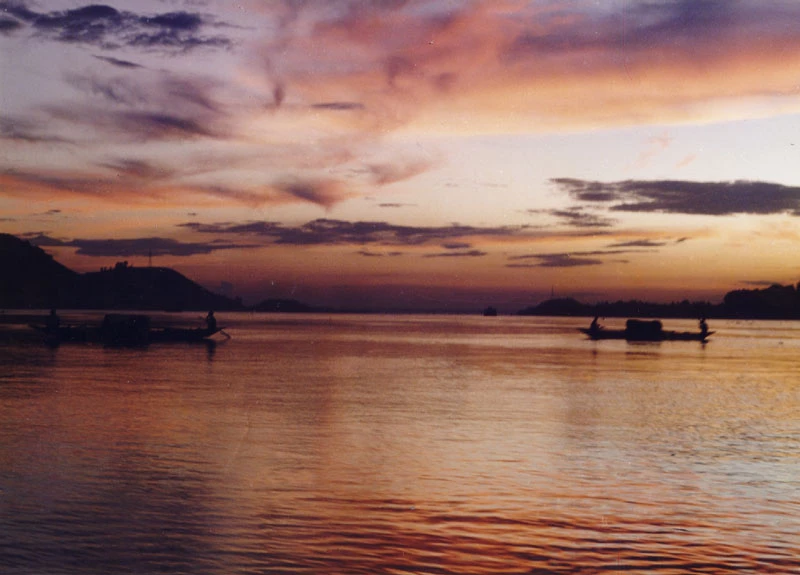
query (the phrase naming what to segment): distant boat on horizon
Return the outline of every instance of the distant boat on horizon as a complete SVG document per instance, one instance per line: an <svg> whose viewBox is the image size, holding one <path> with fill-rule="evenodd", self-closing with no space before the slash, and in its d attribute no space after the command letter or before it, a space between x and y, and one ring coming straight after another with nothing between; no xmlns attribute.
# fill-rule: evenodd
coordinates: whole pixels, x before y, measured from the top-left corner
<svg viewBox="0 0 800 575"><path fill-rule="evenodd" d="M492 306L488 306L488 307L484 309L483 314L485 316L490 317L497 316L498 314L498 310Z"/></svg>

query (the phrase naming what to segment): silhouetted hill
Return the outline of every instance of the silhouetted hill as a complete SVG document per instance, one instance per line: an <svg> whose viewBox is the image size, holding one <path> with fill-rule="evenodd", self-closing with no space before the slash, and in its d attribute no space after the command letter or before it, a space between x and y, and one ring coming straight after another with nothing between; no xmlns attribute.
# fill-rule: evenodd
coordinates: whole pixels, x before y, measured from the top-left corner
<svg viewBox="0 0 800 575"><path fill-rule="evenodd" d="M174 311L189 310L230 310L243 309L241 303L221 295L215 294L192 281L173 269L160 267L148 267L138 268L118 263L114 268L84 274L79 277L75 308L147 310L154 309Z"/></svg>
<svg viewBox="0 0 800 575"><path fill-rule="evenodd" d="M725 295L723 306L727 316L738 318L779 319L800 319L800 283L796 286L790 286L773 285L764 289L731 291Z"/></svg>
<svg viewBox="0 0 800 575"><path fill-rule="evenodd" d="M0 301L0 307L9 308L46 308L63 306L72 297L79 274L57 262L47 253L26 241L9 234L0 234Z"/></svg>
<svg viewBox="0 0 800 575"><path fill-rule="evenodd" d="M57 262L40 248L9 234L0 234L0 309L45 308L160 310L235 310L244 308L240 302L211 292L174 270L167 268L136 268L120 262L114 268L83 274L77 273Z"/></svg>
<svg viewBox="0 0 800 575"><path fill-rule="evenodd" d="M519 311L518 315L549 316L593 317L683 318L700 318L779 319L800 319L800 283L798 287L774 285L764 289L744 290L737 290L726 293L722 304L712 304L708 302L691 302L687 300L665 304L646 302L636 300L585 304L571 298L547 300Z"/></svg>
<svg viewBox="0 0 800 575"><path fill-rule="evenodd" d="M722 317L722 308L706 302L692 302L686 301L663 304L634 300L628 301L606 302L595 304L585 304L572 299L556 299L545 301L535 306L528 307L517 313L520 315L549 316L590 317L598 316L603 317L665 318L677 318Z"/></svg>
<svg viewBox="0 0 800 575"><path fill-rule="evenodd" d="M12 235L0 234L0 308L13 309L71 308L79 309L184 310L244 310L240 301L215 294L170 268L135 268L122 261L113 268L84 274L79 274L60 264L40 248ZM552 299L519 311L518 315L685 318L800 319L800 284L787 286L775 285L762 289L736 290L727 293L722 304L683 301L666 304L659 304L634 300L586 304L570 298ZM334 310L314 307L291 299L268 299L249 309L268 312L330 312Z"/></svg>

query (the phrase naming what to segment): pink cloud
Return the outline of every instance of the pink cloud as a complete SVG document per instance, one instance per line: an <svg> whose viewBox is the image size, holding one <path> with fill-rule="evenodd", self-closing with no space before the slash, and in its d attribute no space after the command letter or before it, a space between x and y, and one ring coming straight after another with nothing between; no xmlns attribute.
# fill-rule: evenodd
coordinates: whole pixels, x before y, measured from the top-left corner
<svg viewBox="0 0 800 575"><path fill-rule="evenodd" d="M800 17L800 7L771 7L753 2L730 3L717 1L698 3L632 4L625 13L602 12L583 3L554 3L531 7L527 3L481 1L455 5L432 2L352 2L337 12L331 5L308 1L294 15L295 26L287 26L283 35L260 46L272 69L279 69L288 94L305 101L358 101L383 130L422 118L429 126L435 116L452 123L457 115L471 118L473 128L481 123L505 129L523 119L526 127L639 123L656 120L677 121L693 119L716 101L795 93L796 77L790 72L800 64L800 29L786 25L787 19Z"/></svg>

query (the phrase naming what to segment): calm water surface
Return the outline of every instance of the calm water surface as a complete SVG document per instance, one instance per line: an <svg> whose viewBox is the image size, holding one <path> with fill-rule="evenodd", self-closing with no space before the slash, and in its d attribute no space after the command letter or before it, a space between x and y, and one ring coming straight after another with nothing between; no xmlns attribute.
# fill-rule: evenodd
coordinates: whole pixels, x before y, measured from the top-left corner
<svg viewBox="0 0 800 575"><path fill-rule="evenodd" d="M514 574L541 573L797 573L800 569L800 322L712 322L718 332L706 346L692 341L634 345L616 341L589 342L574 330L586 320L505 317L220 315L232 338L215 346L166 344L140 349L113 349L89 345L46 346L4 338L0 348L0 571L7 574L114 573ZM694 322L666 321L668 329L695 329Z"/></svg>

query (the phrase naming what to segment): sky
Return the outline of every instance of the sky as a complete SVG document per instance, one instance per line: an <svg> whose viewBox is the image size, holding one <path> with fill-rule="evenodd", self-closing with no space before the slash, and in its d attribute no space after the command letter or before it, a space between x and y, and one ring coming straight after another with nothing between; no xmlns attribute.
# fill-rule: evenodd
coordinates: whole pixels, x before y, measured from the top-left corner
<svg viewBox="0 0 800 575"><path fill-rule="evenodd" d="M622 299L719 301L728 290L800 281L800 2L789 0L491 0L143 0L97 4L66 0L0 0L0 230L27 239L76 271L95 271L118 262L172 267L212 290L253 302L278 297L340 307L465 311L491 305L509 313L555 295L590 302Z"/></svg>

